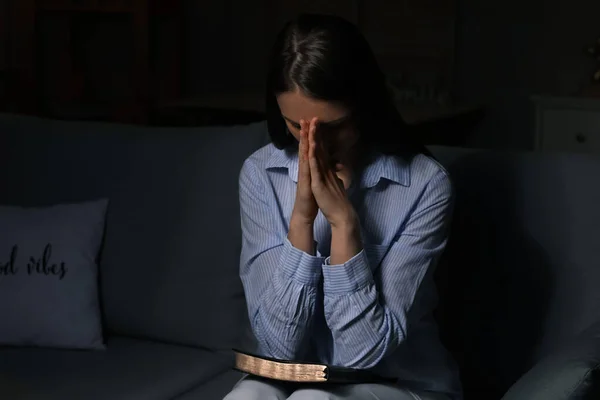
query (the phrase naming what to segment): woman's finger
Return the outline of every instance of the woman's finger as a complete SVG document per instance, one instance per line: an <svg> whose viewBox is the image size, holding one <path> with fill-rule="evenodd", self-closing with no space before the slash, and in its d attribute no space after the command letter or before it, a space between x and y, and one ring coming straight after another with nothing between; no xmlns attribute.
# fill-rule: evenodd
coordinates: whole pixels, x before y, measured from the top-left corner
<svg viewBox="0 0 600 400"><path fill-rule="evenodd" d="M299 159L301 164L307 164L303 161L307 161L308 147L308 138L306 132L305 122L304 120L300 120L300 127L301 127L300 131L299 154Z"/></svg>
<svg viewBox="0 0 600 400"><path fill-rule="evenodd" d="M324 155L322 151L322 139L319 135L318 126L319 121L316 117L311 120L311 129L313 129L313 133L315 145L315 154L320 171L322 176L326 171L326 165L324 164L325 158L324 160Z"/></svg>
<svg viewBox="0 0 600 400"><path fill-rule="evenodd" d="M309 149L308 138L307 124L303 119L300 122L301 127L300 134L300 140L298 154L299 159L298 176L298 181L310 185L311 178L310 177L310 169L308 157L308 147Z"/></svg>
<svg viewBox="0 0 600 400"><path fill-rule="evenodd" d="M322 175L320 169L320 163L318 159L317 152L316 133L316 129L315 118L311 122L308 133L308 139L309 151L308 155L310 168L311 180L312 183L316 183L320 182Z"/></svg>

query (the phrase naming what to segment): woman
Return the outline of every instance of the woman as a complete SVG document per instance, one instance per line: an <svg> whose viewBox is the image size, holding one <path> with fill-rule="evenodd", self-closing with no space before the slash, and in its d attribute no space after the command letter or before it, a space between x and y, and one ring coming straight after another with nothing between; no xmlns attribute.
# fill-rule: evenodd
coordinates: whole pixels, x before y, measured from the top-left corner
<svg viewBox="0 0 600 400"><path fill-rule="evenodd" d="M313 361L354 368L371 368L383 375L397 377L396 384L298 385L246 377L226 396L226 400L279 399L458 399L462 395L455 365L440 343L432 313L437 300L432 275L436 262L445 246L452 203L452 188L447 172L410 138L408 130L392 103L383 75L365 39L353 25L334 16L302 15L284 27L274 47L268 73L267 116L272 143L246 159L240 175L240 197L243 239L240 273L244 286L252 328L263 355L281 359Z"/></svg>

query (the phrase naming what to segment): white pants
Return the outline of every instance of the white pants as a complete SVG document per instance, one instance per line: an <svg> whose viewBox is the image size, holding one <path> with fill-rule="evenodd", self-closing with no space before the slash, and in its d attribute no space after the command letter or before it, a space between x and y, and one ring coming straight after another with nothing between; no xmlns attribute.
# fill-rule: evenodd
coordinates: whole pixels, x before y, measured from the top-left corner
<svg viewBox="0 0 600 400"><path fill-rule="evenodd" d="M335 385L329 384L299 385L248 377L241 380L223 400L345 400L450 400L446 395L427 392L418 392L387 384L371 384L373 383Z"/></svg>

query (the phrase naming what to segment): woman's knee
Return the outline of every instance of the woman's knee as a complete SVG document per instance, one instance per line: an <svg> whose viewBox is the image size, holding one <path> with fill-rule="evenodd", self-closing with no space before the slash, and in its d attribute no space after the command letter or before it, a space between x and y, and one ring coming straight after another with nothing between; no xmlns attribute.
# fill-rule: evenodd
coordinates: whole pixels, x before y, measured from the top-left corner
<svg viewBox="0 0 600 400"><path fill-rule="evenodd" d="M284 389L285 388L266 382L250 379L246 379L238 383L234 388L223 400L287 400L287 394Z"/></svg>
<svg viewBox="0 0 600 400"><path fill-rule="evenodd" d="M287 400L338 400L341 398L337 394L327 391L320 389L310 389L301 389L294 392Z"/></svg>

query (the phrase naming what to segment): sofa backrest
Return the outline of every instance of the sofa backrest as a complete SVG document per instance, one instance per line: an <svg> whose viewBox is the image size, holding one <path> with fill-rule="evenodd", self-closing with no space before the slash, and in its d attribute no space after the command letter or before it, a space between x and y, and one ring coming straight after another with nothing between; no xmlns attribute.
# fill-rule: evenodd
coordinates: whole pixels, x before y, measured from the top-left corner
<svg viewBox="0 0 600 400"><path fill-rule="evenodd" d="M156 128L97 123L52 121L35 118L0 115L0 204L43 205L107 197L109 202L105 240L101 256L100 281L106 330L112 333L217 349L228 349L237 344L241 333L240 324L246 317L244 297L238 274L239 255L241 242L238 194L238 175L244 159L266 142L266 127L264 123L233 127L189 128Z"/></svg>
<svg viewBox="0 0 600 400"><path fill-rule="evenodd" d="M0 204L43 205L108 197L110 201L100 273L105 325L109 332L216 349L228 349L238 344L247 317L242 287L238 277L240 241L238 174L244 159L268 140L265 123L219 128L155 128L96 123L51 121L35 118L0 115ZM466 391L501 394L536 361L600 317L600 262L596 261L600 243L600 186L595 183L600 173L600 158L562 154L520 154L433 147L433 154L448 168L455 184L457 201L450 243L439 268L441 333L460 364Z"/></svg>
<svg viewBox="0 0 600 400"><path fill-rule="evenodd" d="M471 393L501 394L536 361L600 318L600 262L598 258L600 247L600 158L569 154L502 153L437 147L432 149L434 154L449 170L455 184L457 200L451 237L443 261L438 270L441 293L440 314L444 339L461 364L465 389Z"/></svg>

